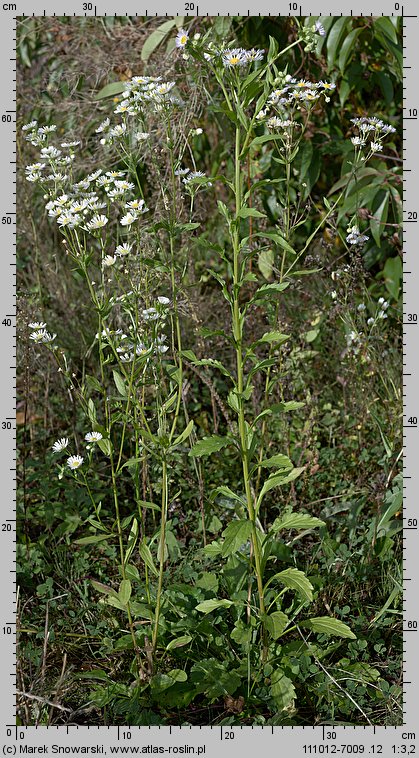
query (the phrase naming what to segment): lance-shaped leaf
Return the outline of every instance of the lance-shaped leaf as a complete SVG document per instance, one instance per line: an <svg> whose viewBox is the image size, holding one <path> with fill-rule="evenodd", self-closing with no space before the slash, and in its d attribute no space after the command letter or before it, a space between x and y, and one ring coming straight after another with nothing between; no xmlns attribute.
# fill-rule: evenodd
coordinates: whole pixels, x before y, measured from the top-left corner
<svg viewBox="0 0 419 758"><path fill-rule="evenodd" d="M278 710L285 710L292 705L296 697L296 690L291 680L287 677L282 669L276 669L273 673L271 679L271 684L270 693L274 700Z"/></svg>
<svg viewBox="0 0 419 758"><path fill-rule="evenodd" d="M275 640L279 638L287 627L289 623L289 619L287 615L281 611L276 611L268 615L264 616L263 621L264 625L271 637Z"/></svg>
<svg viewBox="0 0 419 758"><path fill-rule="evenodd" d="M200 603L196 606L196 610L206 614L214 610L221 608L227 608L231 607L234 603L232 601L225 599L220 600L215 598L213 599L207 600Z"/></svg>
<svg viewBox="0 0 419 758"><path fill-rule="evenodd" d="M306 469L303 467L296 467L289 472L285 471L271 474L269 478L264 483L259 495L257 502L257 509L259 509L264 496L271 490L276 487L281 486L294 480Z"/></svg>
<svg viewBox="0 0 419 758"><path fill-rule="evenodd" d="M193 420L191 420L181 434L176 437L172 444L170 448L172 450L183 442L189 437L192 432L194 425L194 424Z"/></svg>
<svg viewBox="0 0 419 758"><path fill-rule="evenodd" d="M325 526L325 522L315 517L301 513L289 513L276 519L271 527L271 531L275 533L281 530L289 529L288 530L294 529L302 530L315 528Z"/></svg>
<svg viewBox="0 0 419 758"><path fill-rule="evenodd" d="M351 630L348 625L337 619L326 617L315 617L301 623L302 627L308 628L318 633L345 638L356 639L356 635Z"/></svg>
<svg viewBox="0 0 419 758"><path fill-rule="evenodd" d="M305 601L313 602L313 586L309 580L303 572L295 568L289 568L276 574L269 581L269 585L273 582L278 582L288 588L297 591L301 598Z"/></svg>
<svg viewBox="0 0 419 758"><path fill-rule="evenodd" d="M222 547L222 554L224 557L236 553L243 544L247 542L252 531L252 523L248 520L238 520L230 523L223 532L224 540Z"/></svg>
<svg viewBox="0 0 419 758"><path fill-rule="evenodd" d="M190 456L195 457L200 457L209 455L220 450L230 444L231 441L229 437L214 436L210 437L205 437L196 443L189 453Z"/></svg>

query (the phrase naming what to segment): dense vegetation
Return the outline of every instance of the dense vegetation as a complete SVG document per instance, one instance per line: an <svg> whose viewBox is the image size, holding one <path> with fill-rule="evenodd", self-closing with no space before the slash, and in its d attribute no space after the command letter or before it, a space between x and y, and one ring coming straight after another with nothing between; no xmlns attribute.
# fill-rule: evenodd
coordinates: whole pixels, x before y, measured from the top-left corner
<svg viewBox="0 0 419 758"><path fill-rule="evenodd" d="M18 23L19 79L19 377L18 438L19 723L170 724L398 724L402 722L401 641L401 130L402 64L400 19L396 18L28 18Z"/></svg>

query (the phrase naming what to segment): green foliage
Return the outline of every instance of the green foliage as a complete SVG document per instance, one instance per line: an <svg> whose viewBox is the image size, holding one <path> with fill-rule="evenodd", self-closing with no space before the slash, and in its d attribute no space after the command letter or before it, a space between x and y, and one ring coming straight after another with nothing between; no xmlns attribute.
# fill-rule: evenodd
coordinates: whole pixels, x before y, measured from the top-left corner
<svg viewBox="0 0 419 758"><path fill-rule="evenodd" d="M401 112L401 19L332 17L321 19L326 36L315 35L313 18L220 17L197 20L177 19L133 19L57 19L58 30L92 40L100 58L115 25L119 34L140 34L141 56L121 52L116 69L93 69L89 87L81 74L74 89L64 71L91 70L84 61L60 60L48 19L23 19L17 45L25 75L32 70L34 92L40 91L39 65L48 84L26 119L43 118L44 105L56 110L59 136L67 130L82 137L81 155L72 162L72 200L79 198L73 183L102 170L89 184L104 202L105 225L89 228L93 210L75 230L45 217L44 194L57 201L69 188L31 183L22 225L22 302L21 343L26 399L21 447L20 536L17 557L23 600L19 627L22 671L40 697L70 703L75 721L103 724L252 724L351 723L393 724L402 722L399 670L401 647L400 511L402 502L399 352L401 289L400 135L373 127L381 151L351 143L351 118L368 113L394 125ZM266 56L246 67L225 66L214 48L264 48ZM59 723L63 714L26 702L22 696L19 717L31 723ZM150 74L175 82L173 90L163 82L156 109L135 78ZM56 324L57 341L32 343L27 324L36 320ZM122 171L130 187L122 197L102 176L106 170ZM316 82L322 70L328 83L292 91L288 74ZM64 648L72 665L68 688L57 692ZM189 34L184 60L174 48L175 31L185 25ZM22 136L22 159L33 165L36 147ZM130 108L136 96L142 107L127 117L120 96L127 90ZM272 93L286 86L291 98L285 110ZM68 445L53 453L50 429ZM71 469L65 460L69 454L83 456L82 465ZM348 227L369 238L352 246ZM108 114L113 122L98 135L95 130ZM188 165L207 174L188 180ZM28 239L37 256L28 269ZM110 133L116 122L127 127L122 135ZM129 208L135 219L120 223ZM274 118L294 124L278 128ZM50 630L45 648L45 618Z"/></svg>

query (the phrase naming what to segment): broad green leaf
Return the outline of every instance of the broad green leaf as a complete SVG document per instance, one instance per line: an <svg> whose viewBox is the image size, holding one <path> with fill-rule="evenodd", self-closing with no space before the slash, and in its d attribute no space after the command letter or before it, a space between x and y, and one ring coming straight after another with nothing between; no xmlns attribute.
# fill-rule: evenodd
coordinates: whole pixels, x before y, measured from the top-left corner
<svg viewBox="0 0 419 758"><path fill-rule="evenodd" d="M231 638L238 644L245 646L249 644L252 638L252 627L246 624L241 620L237 621L231 634Z"/></svg>
<svg viewBox="0 0 419 758"><path fill-rule="evenodd" d="M214 367L219 369L223 374L231 379L233 378L229 370L219 361L215 359L198 359L192 350L186 350L182 351L182 355L194 365L201 365Z"/></svg>
<svg viewBox="0 0 419 758"><path fill-rule="evenodd" d="M98 440L97 443L96 443L100 449L106 456L110 457L110 456L112 452L112 444L110 439L105 438Z"/></svg>
<svg viewBox="0 0 419 758"><path fill-rule="evenodd" d="M267 332L260 337L255 344L264 343L276 343L280 346L282 344L290 338L289 335L286 335L278 331L271 331Z"/></svg>
<svg viewBox="0 0 419 758"><path fill-rule="evenodd" d="M289 568L273 576L269 581L269 583L274 582L278 582L282 584L287 588L296 590L300 596L305 601L312 602L313 598L313 586L304 573L296 568Z"/></svg>
<svg viewBox="0 0 419 758"><path fill-rule="evenodd" d="M272 673L271 682L270 693L275 701L276 707L280 710L284 710L292 706L296 697L296 690L291 680L287 677L282 669L277 669Z"/></svg>
<svg viewBox="0 0 419 758"><path fill-rule="evenodd" d="M384 282L387 290L392 298L396 301L399 299L401 286L402 274L402 263L400 257L396 256L397 257L388 258L386 262L383 270Z"/></svg>
<svg viewBox="0 0 419 758"><path fill-rule="evenodd" d="M198 457L209 455L220 450L230 444L231 440L229 437L221 437L215 435L211 437L205 437L196 443L189 453L189 456Z"/></svg>
<svg viewBox="0 0 419 758"><path fill-rule="evenodd" d="M387 220L389 201L390 194L387 192L379 207L374 211L370 220L370 227L374 240L379 248L381 245L381 240L383 233L385 230L385 224Z"/></svg>
<svg viewBox="0 0 419 758"><path fill-rule="evenodd" d="M152 54L163 41L169 33L176 25L176 19L170 19L162 24L148 37L143 46L141 52L141 61L147 62Z"/></svg>
<svg viewBox="0 0 419 758"><path fill-rule="evenodd" d="M130 533L128 538L127 547L124 558L124 562L128 563L131 556L133 552L138 539L139 527L138 522L135 517L132 522Z"/></svg>
<svg viewBox="0 0 419 758"><path fill-rule="evenodd" d="M123 605L127 605L129 601L131 596L132 588L131 581L127 579L123 579L120 584L118 594L118 599Z"/></svg>
<svg viewBox="0 0 419 758"><path fill-rule="evenodd" d="M337 19L333 25L328 35L326 44L327 48L327 62L329 71L335 64L336 59L341 46L341 42L346 30L347 25L351 23L351 19L345 16Z"/></svg>
<svg viewBox="0 0 419 758"><path fill-rule="evenodd" d="M210 701L218 700L220 697L233 694L241 684L241 677L231 664L227 666L225 660L217 660L213 658L200 660L191 667L190 680L193 684L197 693L205 692Z"/></svg>
<svg viewBox="0 0 419 758"><path fill-rule="evenodd" d="M238 502L243 505L246 505L246 502L244 498L234 493L227 485L223 485L213 490L211 494L211 500L214 500L215 496L221 495L229 499L234 500Z"/></svg>
<svg viewBox="0 0 419 758"><path fill-rule="evenodd" d="M259 136L255 137L251 142L248 149L261 145L267 142L272 142L281 139L283 135L277 134L266 134ZM248 151L246 150L241 157Z"/></svg>
<svg viewBox="0 0 419 758"><path fill-rule="evenodd" d="M239 397L238 399L237 394L234 390L230 390L230 391L227 398L228 405L237 413L239 412Z"/></svg>
<svg viewBox="0 0 419 758"><path fill-rule="evenodd" d="M138 507L159 511L162 510L160 506L152 502L148 501L138 500L140 501L136 501Z"/></svg>
<svg viewBox="0 0 419 758"><path fill-rule="evenodd" d="M288 513L281 517L276 518L270 530L276 533L283 529L295 529L302 530L315 528L325 526L325 522L315 517L301 513Z"/></svg>
<svg viewBox="0 0 419 758"><path fill-rule="evenodd" d="M96 413L95 406L93 401L91 397L88 401L88 407L87 405L89 419L93 427L96 423L97 418Z"/></svg>
<svg viewBox="0 0 419 758"><path fill-rule="evenodd" d="M113 82L106 85L94 96L94 100L100 100L109 97L114 97L117 95L122 94L127 88L127 83L119 81L117 82Z"/></svg>
<svg viewBox="0 0 419 758"><path fill-rule="evenodd" d="M213 599L207 600L200 603L196 606L196 610L206 614L214 610L221 608L229 608L235 604L231 601L226 599L220 600L215 598Z"/></svg>
<svg viewBox="0 0 419 758"><path fill-rule="evenodd" d="M215 594L218 592L219 582L217 574L213 572L203 572L196 582L196 586L209 591Z"/></svg>
<svg viewBox="0 0 419 758"><path fill-rule="evenodd" d="M110 534L104 534L100 535L97 535L84 537L76 540L74 544L83 545L95 544L105 540L109 539Z"/></svg>
<svg viewBox="0 0 419 758"><path fill-rule="evenodd" d="M337 636L343 638L356 639L356 636L346 624L339 620L329 617L315 617L301 623L301 626L308 628L316 632L332 636Z"/></svg>
<svg viewBox="0 0 419 758"><path fill-rule="evenodd" d="M203 552L209 557L211 558L221 554L222 546L222 545L215 540L214 541L208 544L203 548Z"/></svg>
<svg viewBox="0 0 419 758"><path fill-rule="evenodd" d="M95 580L91 580L91 583L94 588L101 593L116 598L118 597L118 593L112 588L102 583Z"/></svg>
<svg viewBox="0 0 419 758"><path fill-rule="evenodd" d="M259 465L265 468L269 468L273 467L281 469L292 469L293 465L292 461L286 456L282 454L278 454L262 461Z"/></svg>
<svg viewBox="0 0 419 758"><path fill-rule="evenodd" d="M139 463L143 462L144 458L144 456L137 458L131 458L126 461L118 470L118 474L123 468L129 468L138 466Z"/></svg>
<svg viewBox="0 0 419 758"><path fill-rule="evenodd" d="M183 431L173 442L171 446L171 450L172 449L179 445L183 442L189 437L192 432L194 426L194 422L195 421L191 420Z"/></svg>
<svg viewBox="0 0 419 758"><path fill-rule="evenodd" d="M139 549L139 553L141 557L146 565L155 576L158 576L158 571L156 567L150 550L144 538L140 541Z"/></svg>
<svg viewBox="0 0 419 758"><path fill-rule="evenodd" d="M178 682L183 682L187 681L187 676L186 672L180 669L174 669L166 673L158 673L153 676L150 681L150 687L153 695L157 695L165 691Z"/></svg>
<svg viewBox="0 0 419 758"><path fill-rule="evenodd" d="M168 651L182 647L188 644L192 641L192 637L188 635L184 635L170 641L168 645L166 647L166 651Z"/></svg>
<svg viewBox="0 0 419 758"><path fill-rule="evenodd" d="M252 303L257 301L257 300L274 297L276 293L284 291L289 285L289 282L285 282L281 283L275 283L264 285L258 289L252 298L249 302Z"/></svg>
<svg viewBox="0 0 419 758"><path fill-rule="evenodd" d="M237 215L238 218L242 218L244 219L249 217L262 218L266 218L266 215L264 213L260 212L253 208L245 207L240 209L239 213Z"/></svg>
<svg viewBox="0 0 419 758"><path fill-rule="evenodd" d="M340 49L338 65L341 72L343 74L345 70L348 59L351 54L355 52L355 43L359 35L364 29L366 27L357 27L350 32L345 39Z"/></svg>
<svg viewBox="0 0 419 758"><path fill-rule="evenodd" d="M281 611L277 611L265 616L263 620L264 625L271 637L275 640L279 638L287 627L289 623L289 619L287 615Z"/></svg>
<svg viewBox="0 0 419 758"><path fill-rule="evenodd" d="M274 488L281 486L294 480L305 470L305 467L296 467L288 473L284 472L271 474L269 478L265 481L259 495L258 500L258 504L259 506L265 494Z"/></svg>
<svg viewBox="0 0 419 758"><path fill-rule="evenodd" d="M222 545L222 554L224 557L236 553L242 545L248 541L252 531L252 523L248 520L238 520L230 523L223 532L224 542Z"/></svg>
<svg viewBox="0 0 419 758"><path fill-rule="evenodd" d="M125 565L125 577L126 579L130 579L132 581L140 581L140 576L139 572L137 568L134 564L130 563L129 563Z"/></svg>
<svg viewBox="0 0 419 758"><path fill-rule="evenodd" d="M306 405L306 402L296 401L287 401L289 402L284 402L276 404L272 406L272 410L274 411L287 412L300 409Z"/></svg>
<svg viewBox="0 0 419 758"><path fill-rule="evenodd" d="M296 251L292 248L282 235L277 232L261 232L257 234L257 236L267 238L273 241L286 251L296 256Z"/></svg>
<svg viewBox="0 0 419 758"><path fill-rule="evenodd" d="M272 276L274 268L275 257L273 251L269 249L270 250L263 250L259 253L258 260L258 267L265 279L269 280Z"/></svg>
<svg viewBox="0 0 419 758"><path fill-rule="evenodd" d="M316 328L305 332L303 336L308 343L313 342L318 336L320 332L320 328Z"/></svg>
<svg viewBox="0 0 419 758"><path fill-rule="evenodd" d="M113 607L126 612L127 608L126 604L122 603L120 599L117 597L111 596L107 598L107 603Z"/></svg>
<svg viewBox="0 0 419 758"><path fill-rule="evenodd" d="M116 387L120 395L124 396L122 397L127 397L127 391L125 381L124 379L118 371L114 370L113 371L113 376Z"/></svg>

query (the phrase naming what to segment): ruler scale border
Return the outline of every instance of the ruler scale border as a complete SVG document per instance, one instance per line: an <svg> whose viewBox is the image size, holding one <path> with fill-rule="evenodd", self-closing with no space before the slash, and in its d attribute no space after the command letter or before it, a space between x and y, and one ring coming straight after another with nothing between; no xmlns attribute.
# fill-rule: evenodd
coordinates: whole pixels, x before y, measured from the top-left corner
<svg viewBox="0 0 419 758"><path fill-rule="evenodd" d="M416 140L419 104L416 78L419 71L419 23L414 2L380 4L375 0L366 4L369 11L360 2L336 14L332 2L283 3L281 8L270 2L264 3L264 10L257 13L236 3L228 10L212 0L200 5L188 2L188 16L252 15L265 16L399 16L403 18L404 99L403 138L404 156L403 189L404 226L403 243L404 318L403 359L405 473L404 478L404 542L403 557L404 579L404 656L404 726L295 726L291 727L221 726L180 727L94 726L18 726L14 724L13 677L16 690L16 623L14 614L16 599L15 563L16 559L16 458L13 449L16 439L15 415L16 405L16 141L16 67L16 27L18 18L37 16L169 16L185 14L185 3L168 0L151 8L141 9L131 0L124 0L123 7L133 6L131 10L115 10L115 0L83 3L78 0L65 0L66 10L57 10L54 1L19 0L15 3L0 3L0 38L2 43L0 59L3 64L4 106L1 125L3 138L0 142L3 170L0 182L2 205L0 216L11 220L1 224L0 290L2 307L0 313L0 342L5 359L1 374L0 419L8 425L0 436L0 451L3 468L3 492L1 563L3 578L0 632L3 671L7 670L0 693L0 700L5 723L0 729L3 754L50 752L71 754L69 737L75 747L98 747L87 754L109 754L112 746L140 744L140 753L195 754L222 758L253 750L273 750L277 746L304 755L355 753L389 756L415 755L416 738L415 707L419 701L419 649L417 643L419 616L414 584L419 565L419 552L414 547L418 537L418 522L414 507L419 485L416 480L415 463L419 453L418 426L406 420L419 417L417 394L415 385L419 372L419 287L419 264L414 250L419 248L419 183L419 145Z"/></svg>

